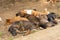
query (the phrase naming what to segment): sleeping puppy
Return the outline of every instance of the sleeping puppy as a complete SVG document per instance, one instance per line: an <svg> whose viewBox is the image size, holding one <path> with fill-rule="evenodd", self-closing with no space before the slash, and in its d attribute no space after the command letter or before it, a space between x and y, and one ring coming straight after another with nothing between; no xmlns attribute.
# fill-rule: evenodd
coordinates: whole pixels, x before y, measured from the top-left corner
<svg viewBox="0 0 60 40"><path fill-rule="evenodd" d="M30 21L26 18L21 17L18 15L16 15L16 17L10 19L6 19L6 21L5 25L9 25L16 21L22 21L20 20Z"/></svg>
<svg viewBox="0 0 60 40"><path fill-rule="evenodd" d="M20 16L24 16L25 14L37 16L40 15L41 12L40 12L35 9L31 10L27 9L23 10L21 10L19 11L20 15Z"/></svg>
<svg viewBox="0 0 60 40"><path fill-rule="evenodd" d="M14 22L9 28L8 31L14 36L16 36L18 33L23 32L23 36L24 35L27 35L31 33L31 30L35 28L35 25L32 23L28 21L18 21ZM27 32L24 33L25 30Z"/></svg>

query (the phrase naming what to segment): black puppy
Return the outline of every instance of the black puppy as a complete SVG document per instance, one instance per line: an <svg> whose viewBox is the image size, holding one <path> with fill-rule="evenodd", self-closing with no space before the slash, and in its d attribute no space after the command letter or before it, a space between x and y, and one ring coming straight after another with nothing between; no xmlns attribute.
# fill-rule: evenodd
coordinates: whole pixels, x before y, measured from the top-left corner
<svg viewBox="0 0 60 40"><path fill-rule="evenodd" d="M52 12L47 15L48 21L54 23L52 24L57 24L57 21L55 20L56 16L54 12Z"/></svg>

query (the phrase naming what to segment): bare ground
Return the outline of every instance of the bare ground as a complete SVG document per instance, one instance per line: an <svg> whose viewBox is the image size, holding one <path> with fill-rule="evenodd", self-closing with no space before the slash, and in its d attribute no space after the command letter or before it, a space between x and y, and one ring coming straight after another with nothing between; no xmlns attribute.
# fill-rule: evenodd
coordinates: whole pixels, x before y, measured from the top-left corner
<svg viewBox="0 0 60 40"><path fill-rule="evenodd" d="M29 2L25 3L16 3L14 7L11 3L10 7L7 6L6 8L0 8L0 17L2 17L3 21L4 22L0 22L0 32L2 32L1 36L2 35L1 37L0 35L0 40L14 40L12 39L17 40L60 40L60 23L54 27L49 28L42 30L38 30L37 32L33 33L29 34L31 35L25 36L24 37L19 34L18 35L14 37L8 32L8 28L10 28L8 26L4 26L5 22L5 21L7 18L11 18L15 16L15 15L19 10L26 9L32 9L36 8L38 11L42 11L43 9L47 7L49 11L55 12L56 13L60 15L59 12L60 14L60 8L54 7L50 7L49 5L45 5L44 3L43 7L40 3L40 2L35 3L37 2L34 3Z"/></svg>

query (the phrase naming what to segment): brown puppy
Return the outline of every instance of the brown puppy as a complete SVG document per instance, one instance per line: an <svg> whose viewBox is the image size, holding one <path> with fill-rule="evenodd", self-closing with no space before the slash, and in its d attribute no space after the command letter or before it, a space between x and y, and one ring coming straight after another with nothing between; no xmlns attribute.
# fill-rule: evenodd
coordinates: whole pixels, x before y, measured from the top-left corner
<svg viewBox="0 0 60 40"><path fill-rule="evenodd" d="M16 21L21 21L22 20L29 21L27 20L29 19L25 18L18 16L17 16L15 17L10 19L6 19L6 21L5 25L7 25L11 24Z"/></svg>
<svg viewBox="0 0 60 40"><path fill-rule="evenodd" d="M20 12L16 14L18 14L22 17L26 15L26 14L31 15L38 17L40 15L46 15L48 11L46 10L43 11L45 12L40 12L35 9L31 10L24 10L18 11Z"/></svg>
<svg viewBox="0 0 60 40"><path fill-rule="evenodd" d="M32 29L34 29L32 28L36 26L32 23L28 21L17 21L13 23L8 30L13 36L14 36L18 35L16 34L22 32L24 36L30 34ZM24 33L24 31L25 31L25 32Z"/></svg>

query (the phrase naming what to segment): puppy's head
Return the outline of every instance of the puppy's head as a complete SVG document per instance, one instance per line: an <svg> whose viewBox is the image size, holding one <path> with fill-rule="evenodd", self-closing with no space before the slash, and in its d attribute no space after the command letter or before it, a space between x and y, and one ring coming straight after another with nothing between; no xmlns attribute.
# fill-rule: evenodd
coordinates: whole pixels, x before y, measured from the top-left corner
<svg viewBox="0 0 60 40"><path fill-rule="evenodd" d="M26 12L20 12L16 13L16 16L24 17L25 13Z"/></svg>
<svg viewBox="0 0 60 40"><path fill-rule="evenodd" d="M11 19L6 19L6 21L5 25L7 25L11 24Z"/></svg>

